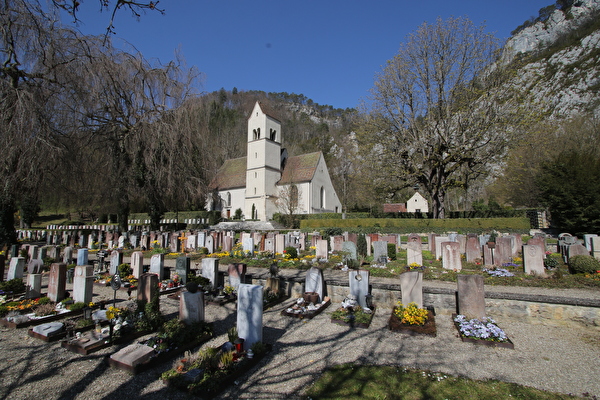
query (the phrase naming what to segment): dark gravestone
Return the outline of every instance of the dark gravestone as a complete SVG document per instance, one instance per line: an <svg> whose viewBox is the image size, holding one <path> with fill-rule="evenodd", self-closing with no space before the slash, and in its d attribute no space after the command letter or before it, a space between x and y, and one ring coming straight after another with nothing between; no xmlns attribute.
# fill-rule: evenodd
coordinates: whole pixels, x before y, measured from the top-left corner
<svg viewBox="0 0 600 400"><path fill-rule="evenodd" d="M183 256L185 257L178 257L176 260L176 274L180 276L180 280L184 286L187 282L187 278L190 272L190 259L191 258Z"/></svg>

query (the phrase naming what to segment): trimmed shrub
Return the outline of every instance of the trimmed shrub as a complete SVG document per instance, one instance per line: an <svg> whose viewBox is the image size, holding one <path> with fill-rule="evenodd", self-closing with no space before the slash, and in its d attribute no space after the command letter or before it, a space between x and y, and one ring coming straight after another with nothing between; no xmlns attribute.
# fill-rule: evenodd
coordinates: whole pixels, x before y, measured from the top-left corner
<svg viewBox="0 0 600 400"><path fill-rule="evenodd" d="M396 256L396 245L392 243L388 243L387 246L388 257L393 261L395 261L397 257Z"/></svg>
<svg viewBox="0 0 600 400"><path fill-rule="evenodd" d="M298 258L298 257L297 249L294 247L289 246L291 247L286 247L284 250L286 254L287 254L289 258L294 259Z"/></svg>
<svg viewBox="0 0 600 400"><path fill-rule="evenodd" d="M595 273L600 270L600 261L589 255L579 255L569 258L569 269L570 273L575 274L582 274Z"/></svg>

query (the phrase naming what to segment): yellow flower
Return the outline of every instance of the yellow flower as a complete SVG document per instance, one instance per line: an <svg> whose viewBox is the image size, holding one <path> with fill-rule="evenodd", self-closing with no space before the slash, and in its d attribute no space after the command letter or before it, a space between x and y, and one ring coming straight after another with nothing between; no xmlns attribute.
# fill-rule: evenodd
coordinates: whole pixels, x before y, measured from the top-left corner
<svg viewBox="0 0 600 400"><path fill-rule="evenodd" d="M95 303L94 302L90 302L88 305L88 307L94 307L95 305Z"/></svg>

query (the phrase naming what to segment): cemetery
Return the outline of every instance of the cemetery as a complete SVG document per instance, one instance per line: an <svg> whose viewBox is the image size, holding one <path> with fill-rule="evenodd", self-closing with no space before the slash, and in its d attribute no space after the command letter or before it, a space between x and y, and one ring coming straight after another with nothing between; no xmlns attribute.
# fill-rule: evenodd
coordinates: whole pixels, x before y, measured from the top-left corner
<svg viewBox="0 0 600 400"><path fill-rule="evenodd" d="M43 232L19 232L29 240L9 255L3 281L0 346L23 332L37 352L55 351L78 365L78 357L91 358L104 375L121 371L117 382L144 382L144 389L173 399L190 394L201 397L236 396L247 390L259 393L265 389L255 381L284 369L291 378L294 393L301 393L316 376L314 370L307 370L306 359L324 351L328 358L353 361L347 346L372 351L372 364L399 362L425 367L416 352L405 346L428 347L444 360L455 358L444 352L449 343L456 353L481 358L494 348L520 355L523 350L534 360L539 349L530 344L530 330L579 331L586 338L598 337L600 322L600 296L594 288L600 277L597 267L597 236L590 235L580 239L566 234L553 239L538 233L531 235L493 231L486 234L411 234L334 232L331 236L322 231L242 231L198 230L150 232L135 230L119 237L96 226L84 230L56 229ZM304 360L298 365L283 367L289 352ZM437 371L462 374L456 370L442 360ZM538 384L534 376L515 380L534 387ZM468 369L474 377L495 377L476 372L477 361ZM598 350L599 342L589 339L589 351ZM81 381L70 390L91 390ZM96 248L80 247L82 236ZM561 289L560 280L575 285L570 289ZM511 354L502 353L501 358L510 364ZM275 387L291 383L276 379ZM564 386L555 386L554 391L565 392ZM314 344L297 340L310 337ZM590 365L591 374L600 372ZM591 383L588 390L598 390Z"/></svg>

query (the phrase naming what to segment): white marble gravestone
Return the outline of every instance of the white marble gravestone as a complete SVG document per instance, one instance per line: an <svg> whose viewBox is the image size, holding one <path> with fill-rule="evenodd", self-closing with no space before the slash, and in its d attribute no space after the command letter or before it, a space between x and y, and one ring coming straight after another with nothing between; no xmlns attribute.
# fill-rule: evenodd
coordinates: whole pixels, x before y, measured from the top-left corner
<svg viewBox="0 0 600 400"><path fill-rule="evenodd" d="M72 263L73 255L73 248L69 246L68 246L64 248L63 257L63 262L68 265Z"/></svg>
<svg viewBox="0 0 600 400"><path fill-rule="evenodd" d="M206 238L205 242L205 246L207 249L209 254L215 253L214 252L214 239L212 235L208 235Z"/></svg>
<svg viewBox="0 0 600 400"><path fill-rule="evenodd" d="M164 266L164 255L163 253L160 253L152 255L150 262L150 267L149 272L158 275L159 279L160 280L161 280L165 279Z"/></svg>
<svg viewBox="0 0 600 400"><path fill-rule="evenodd" d="M219 258L202 258L202 276L210 280L211 286L216 287L218 286L218 274Z"/></svg>
<svg viewBox="0 0 600 400"><path fill-rule="evenodd" d="M250 349L255 342L262 342L263 334L263 287L259 285L240 284L238 291L237 318L237 326L238 336L244 339L244 350Z"/></svg>
<svg viewBox="0 0 600 400"><path fill-rule="evenodd" d="M252 237L244 237L242 241L242 248L244 253L248 253L251 255L255 254L254 253L254 241Z"/></svg>
<svg viewBox="0 0 600 400"><path fill-rule="evenodd" d="M318 239L316 245L316 259L328 259L328 245L327 240L322 239Z"/></svg>
<svg viewBox="0 0 600 400"><path fill-rule="evenodd" d="M442 252L442 265L444 269L459 271L462 269L460 254L460 244L457 242L442 242L440 247Z"/></svg>
<svg viewBox="0 0 600 400"><path fill-rule="evenodd" d="M307 272L305 280L305 292L312 293L316 293L320 296L318 301L323 301L324 289L324 285L322 271L319 267L311 267Z"/></svg>
<svg viewBox="0 0 600 400"><path fill-rule="evenodd" d="M111 251L110 264L110 270L109 268L110 275L114 275L118 270L118 266L123 263L123 253L120 252L116 250Z"/></svg>
<svg viewBox="0 0 600 400"><path fill-rule="evenodd" d="M418 271L409 271L401 274L400 279L402 302L403 306L405 307L412 302L416 303L418 308L423 308L423 291L422 286L423 276L422 272Z"/></svg>
<svg viewBox="0 0 600 400"><path fill-rule="evenodd" d="M13 257L10 261L7 277L7 280L18 279L22 279L24 274L25 258L21 257Z"/></svg>
<svg viewBox="0 0 600 400"><path fill-rule="evenodd" d="M93 293L93 283L94 279L93 272L93 266L76 266L75 268L73 286L73 298L75 302L80 302L89 303L92 301Z"/></svg>
<svg viewBox="0 0 600 400"><path fill-rule="evenodd" d="M136 251L131 254L131 267L133 271L133 276L138 280L143 273L143 253L140 251Z"/></svg>
<svg viewBox="0 0 600 400"><path fill-rule="evenodd" d="M27 279L27 292L26 297L30 299L37 298L41 296L42 275L37 273L33 274L29 273Z"/></svg>
<svg viewBox="0 0 600 400"><path fill-rule="evenodd" d="M421 239L419 235L410 235L408 239L407 246L407 265L416 264L420 266L424 265L423 264L422 251L422 244Z"/></svg>
<svg viewBox="0 0 600 400"><path fill-rule="evenodd" d="M349 286L351 295L355 296L358 302L361 307L367 307L366 296L369 295L369 271L365 270L351 270L349 273Z"/></svg>

